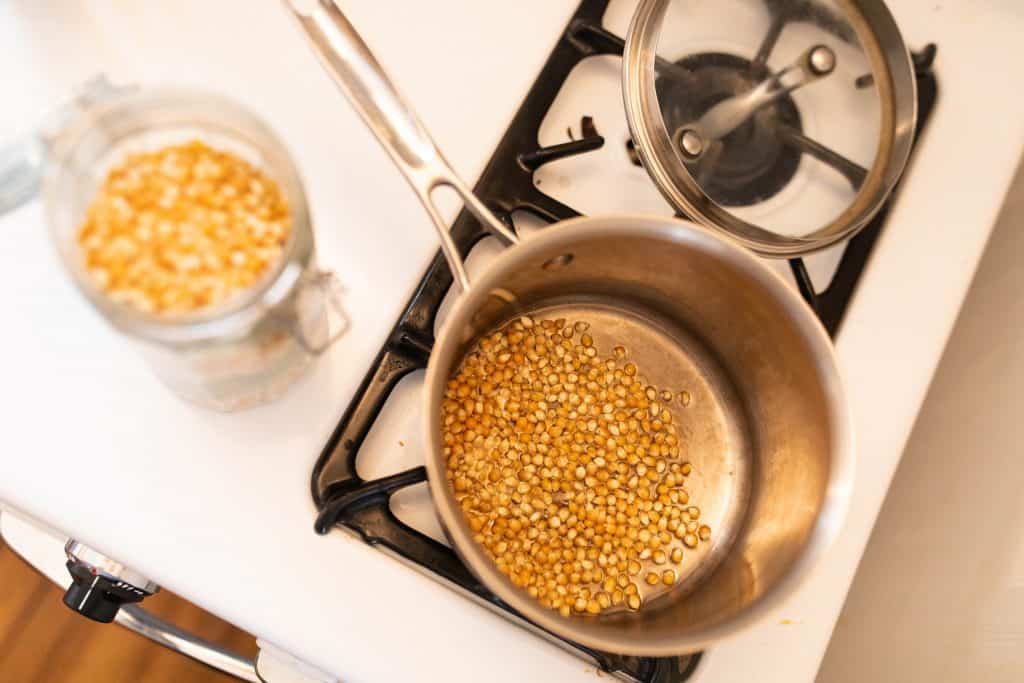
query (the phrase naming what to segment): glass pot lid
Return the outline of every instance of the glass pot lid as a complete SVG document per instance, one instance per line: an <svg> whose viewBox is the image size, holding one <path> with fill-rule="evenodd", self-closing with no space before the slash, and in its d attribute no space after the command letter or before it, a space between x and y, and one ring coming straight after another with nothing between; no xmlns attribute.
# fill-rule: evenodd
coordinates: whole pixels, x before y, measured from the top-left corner
<svg viewBox="0 0 1024 683"><path fill-rule="evenodd" d="M623 75L627 118L643 165L670 202L682 215L726 232L750 248L766 256L789 257L821 249L849 237L866 225L884 202L905 167L916 124L916 94L912 63L894 20L881 0L641 0L627 36Z"/></svg>

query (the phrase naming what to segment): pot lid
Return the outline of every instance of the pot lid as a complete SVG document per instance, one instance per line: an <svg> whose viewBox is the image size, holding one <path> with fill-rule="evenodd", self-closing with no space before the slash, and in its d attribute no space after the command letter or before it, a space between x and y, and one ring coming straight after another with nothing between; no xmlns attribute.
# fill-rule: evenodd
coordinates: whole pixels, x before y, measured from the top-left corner
<svg viewBox="0 0 1024 683"><path fill-rule="evenodd" d="M763 255L788 257L820 249L846 238L867 224L883 203L905 167L916 120L916 92L911 60L891 14L880 0L641 0L629 31L624 56L624 89L629 123L641 161L668 200L682 215L722 230Z"/></svg>

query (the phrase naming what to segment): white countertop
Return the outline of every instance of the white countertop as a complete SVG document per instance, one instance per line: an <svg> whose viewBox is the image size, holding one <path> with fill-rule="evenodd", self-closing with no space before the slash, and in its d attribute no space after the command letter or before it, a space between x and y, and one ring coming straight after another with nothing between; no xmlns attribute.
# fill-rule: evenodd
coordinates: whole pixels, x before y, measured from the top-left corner
<svg viewBox="0 0 1024 683"><path fill-rule="evenodd" d="M92 74L103 71L118 80L190 82L220 90L259 110L288 144L307 182L322 261L342 277L352 328L303 382L273 406L235 415L208 413L177 401L150 375L139 356L92 312L61 271L36 201L0 219L6 259L0 273L0 310L4 310L3 376L4 451L0 458L0 499L133 566L161 584L220 616L349 681L432 680L591 680L595 670L344 533L315 536L309 482L312 464L437 245L413 195L326 77L277 2L129 2L97 0L61 5L13 0L0 5L0 79L7 93L0 111L0 139L5 139ZM1020 154L1024 136L1024 54L1018 47L1024 16L1014 0L962 3L948 0L893 0L892 7L911 46L937 41L940 100L836 344L854 415L859 456L854 504L840 541L803 589L772 620L707 653L697 681L804 681L813 679L868 535ZM476 177L573 9L574 0L485 3L451 0L393 4L348 0L345 9L423 117L452 162L468 178Z"/></svg>

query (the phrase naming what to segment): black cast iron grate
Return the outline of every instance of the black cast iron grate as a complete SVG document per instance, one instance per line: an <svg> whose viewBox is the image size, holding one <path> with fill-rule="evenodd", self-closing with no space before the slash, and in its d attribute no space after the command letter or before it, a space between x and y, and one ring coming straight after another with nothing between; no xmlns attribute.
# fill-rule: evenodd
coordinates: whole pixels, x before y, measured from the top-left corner
<svg viewBox="0 0 1024 683"><path fill-rule="evenodd" d="M678 683L689 679L702 653L670 658L632 657L601 652L561 639L526 621L479 582L449 548L400 521L388 506L392 492L426 480L425 468L421 466L381 479L365 480L358 475L355 464L358 451L395 386L408 374L426 367L434 339L435 316L454 279L439 251L385 342L317 462L312 475L312 495L319 511L315 529L322 534L339 525L359 535L366 543L389 550L489 606L502 610L508 618L528 627L578 655L594 661L604 671L645 683ZM582 0L480 177L474 192L509 226L513 212L526 211L549 223L580 215L575 210L541 192L534 183L533 172L547 162L599 149L605 142L588 116L582 119L583 138L541 148L537 141L542 121L573 68L588 56L622 53L623 40L600 26L609 0ZM867 227L848 243L829 288L816 293L802 258L789 261L800 291L833 336L837 332L856 285L888 215L888 203ZM915 57L919 104L919 133L934 104L938 88L930 67L936 51L931 44ZM473 217L463 210L451 228L452 236L463 258L487 233ZM823 147L812 155L840 171L856 186L867 172ZM767 56L787 19L778 16L757 54Z"/></svg>

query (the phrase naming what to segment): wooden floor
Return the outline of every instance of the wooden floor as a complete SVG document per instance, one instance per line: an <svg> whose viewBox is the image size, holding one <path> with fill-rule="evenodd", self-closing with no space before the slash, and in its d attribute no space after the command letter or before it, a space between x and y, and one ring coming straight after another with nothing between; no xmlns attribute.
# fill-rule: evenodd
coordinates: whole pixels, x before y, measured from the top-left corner
<svg viewBox="0 0 1024 683"><path fill-rule="evenodd" d="M63 605L60 588L34 570L0 540L0 680L4 683L226 683L236 680L156 645L114 624L97 624L73 613ZM177 597L162 591L144 602L148 610L184 629L250 657L255 656L255 643L252 637Z"/></svg>

